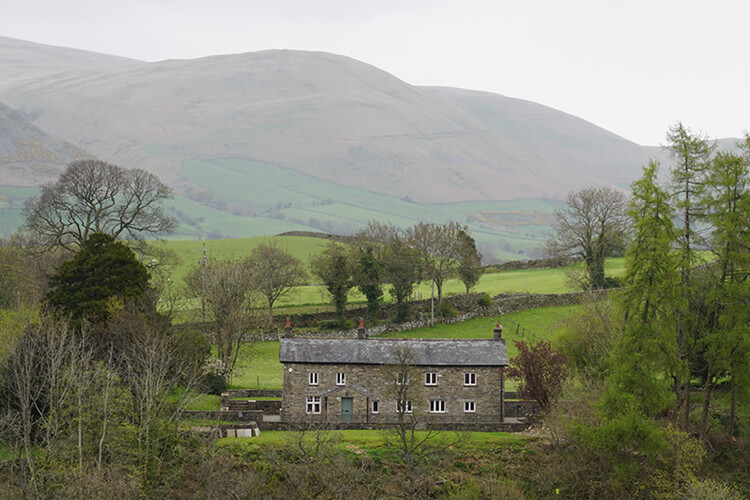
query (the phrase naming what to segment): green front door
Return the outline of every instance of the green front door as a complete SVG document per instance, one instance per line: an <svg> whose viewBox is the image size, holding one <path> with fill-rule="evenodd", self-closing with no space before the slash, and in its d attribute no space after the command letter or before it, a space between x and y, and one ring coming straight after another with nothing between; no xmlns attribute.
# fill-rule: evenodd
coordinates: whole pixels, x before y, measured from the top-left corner
<svg viewBox="0 0 750 500"><path fill-rule="evenodd" d="M353 398L341 398L341 422L352 422L353 404Z"/></svg>

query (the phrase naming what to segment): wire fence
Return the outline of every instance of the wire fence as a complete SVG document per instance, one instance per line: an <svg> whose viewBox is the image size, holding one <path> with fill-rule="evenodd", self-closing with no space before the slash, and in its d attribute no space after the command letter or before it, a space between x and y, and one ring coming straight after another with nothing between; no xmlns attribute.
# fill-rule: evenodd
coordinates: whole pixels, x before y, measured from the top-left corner
<svg viewBox="0 0 750 500"><path fill-rule="evenodd" d="M506 331L510 333L514 333L519 336L525 339L533 340L534 342L538 342L544 340L540 337L530 330L522 326L515 321L509 318L503 318L502 322L507 325L509 324L510 328L506 327Z"/></svg>

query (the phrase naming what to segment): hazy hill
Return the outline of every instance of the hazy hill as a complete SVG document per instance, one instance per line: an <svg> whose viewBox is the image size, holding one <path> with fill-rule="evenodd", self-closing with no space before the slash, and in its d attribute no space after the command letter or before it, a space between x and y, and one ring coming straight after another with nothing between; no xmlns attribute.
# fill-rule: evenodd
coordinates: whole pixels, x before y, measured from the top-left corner
<svg viewBox="0 0 750 500"><path fill-rule="evenodd" d="M454 104L469 114L490 131L512 140L523 147L569 170L586 174L612 183L626 186L636 177L640 176L640 166L646 163L652 151L582 119L537 103L490 93L443 87L426 87L434 94Z"/></svg>
<svg viewBox="0 0 750 500"><path fill-rule="evenodd" d="M104 68L136 63L137 61L121 57L62 47L51 46L0 36L0 85L4 86L37 80L42 75L48 75L72 71L89 70L95 71Z"/></svg>
<svg viewBox="0 0 750 500"><path fill-rule="evenodd" d="M581 119L532 102L468 90L412 86L379 69L347 57L325 53L278 50L151 63L0 37L0 100L18 113L0 108L0 191L1 231L8 231L20 223L22 198L34 195L32 187L44 181L83 149L104 160L127 167L142 167L155 173L174 188L176 196L169 207L182 223L179 236L239 237L309 229L336 232L351 232L373 218L405 227L419 221L467 223L486 254L505 259L530 254L545 239L554 205L570 191L588 185L611 183L625 188L640 172L640 165L658 150L640 146Z"/></svg>
<svg viewBox="0 0 750 500"><path fill-rule="evenodd" d="M0 166L2 173L2 184L7 185L35 187L57 178L67 164L77 159L92 158L90 154L68 143L51 137L35 126L23 119L20 115L4 105L0 103Z"/></svg>
<svg viewBox="0 0 750 500"><path fill-rule="evenodd" d="M211 57L194 60L139 63L118 60L100 67L74 67L62 74L29 81L0 83L0 99L32 118L39 127L108 160L128 166L142 165L177 185L184 159L246 158L289 169L348 186L424 202L535 198L561 198L566 192L584 184L608 182L604 177L595 177L566 168L529 147L494 130L464 110L427 89L413 87L376 68L343 56L295 51L269 51L257 53ZM14 62L0 56L5 66Z"/></svg>

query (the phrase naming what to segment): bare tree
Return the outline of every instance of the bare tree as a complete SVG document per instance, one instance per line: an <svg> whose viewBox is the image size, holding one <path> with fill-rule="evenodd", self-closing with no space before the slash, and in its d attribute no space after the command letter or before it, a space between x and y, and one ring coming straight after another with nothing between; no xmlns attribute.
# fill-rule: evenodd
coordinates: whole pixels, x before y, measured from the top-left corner
<svg viewBox="0 0 750 500"><path fill-rule="evenodd" d="M269 326L273 325L273 306L277 299L293 287L302 283L307 275L300 261L280 248L273 242L260 244L252 250L249 260L253 281L253 287L263 295L267 301L269 314Z"/></svg>
<svg viewBox="0 0 750 500"><path fill-rule="evenodd" d="M586 266L586 286L590 288L602 288L606 286L604 267L605 258L622 248L627 227L626 208L626 196L619 190L606 186L599 187L587 187L567 195L565 207L558 209L552 235L546 244L546 251L548 255L557 257L561 256L576 257L584 261Z"/></svg>
<svg viewBox="0 0 750 500"><path fill-rule="evenodd" d="M183 398L175 404L168 396L175 393L177 387L187 387L188 390L195 387L195 379L185 380L185 374L190 371L183 358L179 356L173 338L146 326L138 333L132 337L124 353L124 378L132 393L137 437L139 465L147 472L158 466L159 455L164 452L159 443L170 430L170 425L176 431L176 420L179 416L186 397L190 393L186 390L180 393Z"/></svg>
<svg viewBox="0 0 750 500"><path fill-rule="evenodd" d="M61 247L70 250L86 239L93 232L104 232L117 238L124 236L135 239L144 234L159 234L171 231L177 224L176 220L165 213L161 205L162 201L170 197L169 188L154 175L141 169L127 169L96 160L83 160L71 163L56 182L43 186L40 196L27 201L25 212L26 221L24 227L39 240L38 244L45 248Z"/></svg>
<svg viewBox="0 0 750 500"><path fill-rule="evenodd" d="M411 246L419 252L424 262L424 269L425 277L431 280L437 289L438 302L442 302L442 288L444 281L455 274L460 261L462 245L462 234L468 234L468 228L462 226L456 222L452 221L443 225L421 222L407 230L407 238Z"/></svg>
<svg viewBox="0 0 750 500"><path fill-rule="evenodd" d="M449 437L430 426L427 420L422 388L418 381L418 372L415 367L417 360L416 352L408 347L395 347L392 352L396 363L382 367L386 386L385 393L395 406L396 419L392 427L398 451L407 469L409 493L412 497L416 497L418 479L422 463L430 457L443 451L465 440L466 436L458 432Z"/></svg>
<svg viewBox="0 0 750 500"><path fill-rule="evenodd" d="M231 259L219 261L209 259L204 267L200 266L192 269L185 279L189 296L205 300L206 316L209 321L213 341L217 347L217 356L224 364L230 375L234 368L241 348L247 339L248 333L257 322L254 306L258 297L252 286L253 276L247 259Z"/></svg>

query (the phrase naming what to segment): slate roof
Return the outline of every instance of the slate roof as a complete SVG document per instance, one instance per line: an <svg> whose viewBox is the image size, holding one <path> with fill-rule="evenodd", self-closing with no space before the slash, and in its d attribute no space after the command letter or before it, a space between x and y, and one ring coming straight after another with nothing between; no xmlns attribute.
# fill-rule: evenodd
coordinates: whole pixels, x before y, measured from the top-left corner
<svg viewBox="0 0 750 500"><path fill-rule="evenodd" d="M420 366L508 366L508 361L505 340L475 339L369 339L313 338L282 338L280 346L280 362L285 363L357 364L397 364L394 348L407 347L414 355L413 365Z"/></svg>

